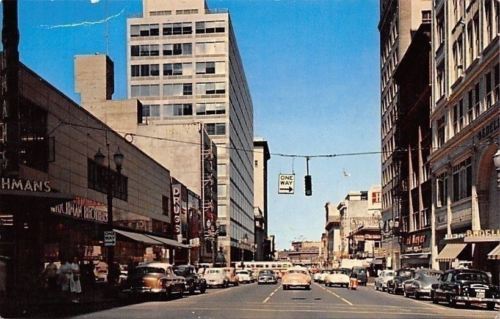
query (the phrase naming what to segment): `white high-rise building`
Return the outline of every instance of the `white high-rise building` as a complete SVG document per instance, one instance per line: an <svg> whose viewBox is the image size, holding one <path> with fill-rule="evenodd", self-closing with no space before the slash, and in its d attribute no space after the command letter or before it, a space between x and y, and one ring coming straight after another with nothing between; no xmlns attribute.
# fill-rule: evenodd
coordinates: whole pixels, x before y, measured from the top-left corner
<svg viewBox="0 0 500 319"><path fill-rule="evenodd" d="M127 23L127 78L128 98L138 98L142 103L142 125L193 122L202 122L211 138L217 144L218 154L218 189L218 220L228 236L219 236L219 245L223 250L227 261L238 261L242 250L250 250L254 240L253 179L253 105L228 11L208 9L204 0L143 0L143 17L128 18Z"/></svg>

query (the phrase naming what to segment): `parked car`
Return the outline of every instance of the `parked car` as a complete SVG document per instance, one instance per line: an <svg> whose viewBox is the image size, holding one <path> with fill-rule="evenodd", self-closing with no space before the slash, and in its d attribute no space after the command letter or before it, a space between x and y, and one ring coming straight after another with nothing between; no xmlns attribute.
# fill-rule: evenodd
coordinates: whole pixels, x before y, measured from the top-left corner
<svg viewBox="0 0 500 319"><path fill-rule="evenodd" d="M198 290L201 294L205 293L207 286L206 280L201 276L197 272L194 266L190 265L180 265L174 267L174 273L185 278L186 282L185 288L190 294L194 294Z"/></svg>
<svg viewBox="0 0 500 319"><path fill-rule="evenodd" d="M311 288L311 277L309 273L306 268L300 267L291 267L285 274L282 279L283 290L287 290L293 287L302 287L308 290Z"/></svg>
<svg viewBox="0 0 500 319"><path fill-rule="evenodd" d="M419 299L423 296L430 296L431 289L431 285L437 283L440 276L442 272L437 270L423 269L419 269L415 271L415 277L408 280L403 283L403 295L406 297L413 296L417 299Z"/></svg>
<svg viewBox="0 0 500 319"><path fill-rule="evenodd" d="M221 287L225 288L229 286L229 281L226 275L224 268L206 268L204 274L204 279L206 280L207 286L208 287Z"/></svg>
<svg viewBox="0 0 500 319"><path fill-rule="evenodd" d="M395 275L395 271L391 270L383 270L375 280L374 285L376 290L386 291L387 287L387 283L388 281L393 279Z"/></svg>
<svg viewBox="0 0 500 319"><path fill-rule="evenodd" d="M125 290L133 295L137 295L154 294L166 297L169 297L173 294L177 294L181 297L184 292L186 282L184 277L175 274L171 265L167 263L152 262L137 266L129 275L128 280L128 289Z"/></svg>
<svg viewBox="0 0 500 319"><path fill-rule="evenodd" d="M241 283L249 283L253 282L252 276L250 271L245 269L241 269L236 271L236 275L238 276L238 281Z"/></svg>
<svg viewBox="0 0 500 319"><path fill-rule="evenodd" d="M231 283L233 286L237 286L239 285L239 281L238 276L234 267L225 267L224 270L228 279L230 285Z"/></svg>
<svg viewBox="0 0 500 319"><path fill-rule="evenodd" d="M359 285L363 285L366 286L368 279L367 269L363 267L358 266L354 266L353 268L352 266L352 270L351 275L352 273L356 274L358 282Z"/></svg>
<svg viewBox="0 0 500 319"><path fill-rule="evenodd" d="M322 283L324 283L325 279L328 274L330 274L330 270L322 270L319 275L318 278L317 282Z"/></svg>
<svg viewBox="0 0 500 319"><path fill-rule="evenodd" d="M276 274L271 270L262 270L258 273L258 277L257 281L259 285L264 284L272 283L273 284L277 284L278 280Z"/></svg>
<svg viewBox="0 0 500 319"><path fill-rule="evenodd" d="M344 271L340 270L332 270L325 278L324 282L325 286L330 286L339 285L347 288L349 285L349 277Z"/></svg>
<svg viewBox="0 0 500 319"><path fill-rule="evenodd" d="M319 279L322 273L320 272L322 271L318 271L314 273L313 276L313 281L315 282L319 282Z"/></svg>
<svg viewBox="0 0 500 319"><path fill-rule="evenodd" d="M489 310L494 310L496 303L500 303L500 292L497 287L491 285L490 279L487 273L479 270L465 269L453 269L447 271L440 276L438 283L432 284L431 289L431 298L434 304L445 300L450 306L455 306L457 302L462 302L466 305L475 304L486 304Z"/></svg>
<svg viewBox="0 0 500 319"><path fill-rule="evenodd" d="M410 268L403 268L398 270L397 270L395 275L393 279L387 281L387 291L390 293L394 294L398 294L399 292L403 292L403 282L405 281L413 278L415 274L415 270Z"/></svg>

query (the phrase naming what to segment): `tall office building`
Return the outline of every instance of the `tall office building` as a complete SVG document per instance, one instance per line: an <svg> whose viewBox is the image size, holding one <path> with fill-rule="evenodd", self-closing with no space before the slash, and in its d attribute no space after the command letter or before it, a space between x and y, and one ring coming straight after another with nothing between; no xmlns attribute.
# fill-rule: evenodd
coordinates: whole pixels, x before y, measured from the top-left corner
<svg viewBox="0 0 500 319"><path fill-rule="evenodd" d="M384 223L384 237L382 241L382 247L386 254L388 267L399 267L401 238L399 232L402 228L401 211L401 203L406 197L407 186L400 177L401 165L400 160L404 154L399 147L400 143L399 139L401 131L396 124L399 116L398 98L399 90L393 76L399 62L404 55L411 41L412 32L417 30L423 20L431 20L431 0L380 0L380 21L378 26L380 34L381 114L382 179L382 216Z"/></svg>
<svg viewBox="0 0 500 319"><path fill-rule="evenodd" d="M142 117L144 125L150 123L161 124L202 122L211 138L217 145L218 220L222 226L219 241L228 262L238 260L243 250L249 251L254 239L253 178L253 105L228 11L209 9L204 0L143 0L143 17L128 18L127 23L127 80L128 98L138 98L142 103Z"/></svg>
<svg viewBox="0 0 500 319"><path fill-rule="evenodd" d="M255 253L254 260L271 260L271 243L268 239L268 162L271 157L267 141L262 138L255 137L254 142L254 206L255 228Z"/></svg>

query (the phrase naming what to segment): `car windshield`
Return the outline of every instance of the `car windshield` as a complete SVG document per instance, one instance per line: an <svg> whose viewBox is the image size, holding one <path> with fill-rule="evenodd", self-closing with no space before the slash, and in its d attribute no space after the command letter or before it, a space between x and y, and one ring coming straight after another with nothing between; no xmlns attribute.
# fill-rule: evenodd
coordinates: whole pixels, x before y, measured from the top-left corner
<svg viewBox="0 0 500 319"><path fill-rule="evenodd" d="M406 271L399 271L399 276L402 277L410 277L412 276L412 272L408 270L404 270Z"/></svg>
<svg viewBox="0 0 500 319"><path fill-rule="evenodd" d="M190 269L189 267L185 267L179 266L181 267L177 267L174 269L174 273L178 275L188 274L190 273Z"/></svg>
<svg viewBox="0 0 500 319"><path fill-rule="evenodd" d="M264 271L260 271L259 274L260 275L273 275L274 273L270 270L262 270Z"/></svg>
<svg viewBox="0 0 500 319"><path fill-rule="evenodd" d="M135 275L143 275L147 274L158 273L165 274L165 269L157 267L137 267L134 272Z"/></svg>
<svg viewBox="0 0 500 319"><path fill-rule="evenodd" d="M485 273L475 272L472 272L468 273L461 273L456 276L456 280L461 281L476 281L480 282L489 283L489 279L487 275Z"/></svg>

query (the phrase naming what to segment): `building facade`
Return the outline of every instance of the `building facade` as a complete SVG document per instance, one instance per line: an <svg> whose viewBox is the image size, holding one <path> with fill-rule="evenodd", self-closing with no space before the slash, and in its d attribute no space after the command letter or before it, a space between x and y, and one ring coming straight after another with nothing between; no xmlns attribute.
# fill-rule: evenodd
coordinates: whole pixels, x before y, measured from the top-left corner
<svg viewBox="0 0 500 319"><path fill-rule="evenodd" d="M400 178L404 186L401 201L401 266L406 267L421 267L429 268L431 264L431 209L432 195L430 167L431 140L430 113L431 82L430 63L431 33L431 21L424 21L412 37L411 43L399 64L394 75L395 81L399 88L399 117L397 121L397 129L401 131L398 147L403 150L400 162L401 166Z"/></svg>
<svg viewBox="0 0 500 319"><path fill-rule="evenodd" d="M325 219L326 241L326 250L325 254L326 266L329 267L339 266L339 262L341 255L341 249L342 245L340 233L340 219L341 217L338 209L332 203L328 202L325 205Z"/></svg>
<svg viewBox="0 0 500 319"><path fill-rule="evenodd" d="M253 175L253 106L234 32L228 12L220 10L210 10L202 0L170 1L144 0L142 17L127 19L127 78L128 98L138 98L143 103L142 114L148 123L160 123L164 124L195 120L204 123L210 136L217 145L218 173L218 219L228 236L219 237L219 245L222 247L228 261L239 260L241 249L246 250L246 256L250 256L248 244L241 248L242 239L246 237L250 242L254 242Z"/></svg>
<svg viewBox="0 0 500 319"><path fill-rule="evenodd" d="M401 157L397 145L400 137L397 127L397 121L399 114L399 89L393 77L394 72L410 43L412 32L418 29L422 20L431 20L431 0L380 0L380 19L378 27L380 35L381 114L382 183L382 217L386 225L395 225L399 227L401 211L401 200L405 197L403 193L405 186L400 177L401 168L400 161ZM382 242L383 247L390 255L389 260L395 268L399 267L401 238L395 231L385 236Z"/></svg>
<svg viewBox="0 0 500 319"><path fill-rule="evenodd" d="M432 265L443 269L464 265L489 271L495 283L499 282L500 268L499 253L492 252L500 242L500 196L494 161L500 142L500 122L499 25L500 3L492 0L472 1L440 1L434 1L433 12L432 70L433 84L430 119L432 127L432 150L430 162L433 177L432 222L433 235L432 242Z"/></svg>
<svg viewBox="0 0 500 319"><path fill-rule="evenodd" d="M268 162L271 157L267 141L261 138L255 138L254 141L254 203L255 230L254 259L259 261L272 259L271 254L271 243L268 237Z"/></svg>

